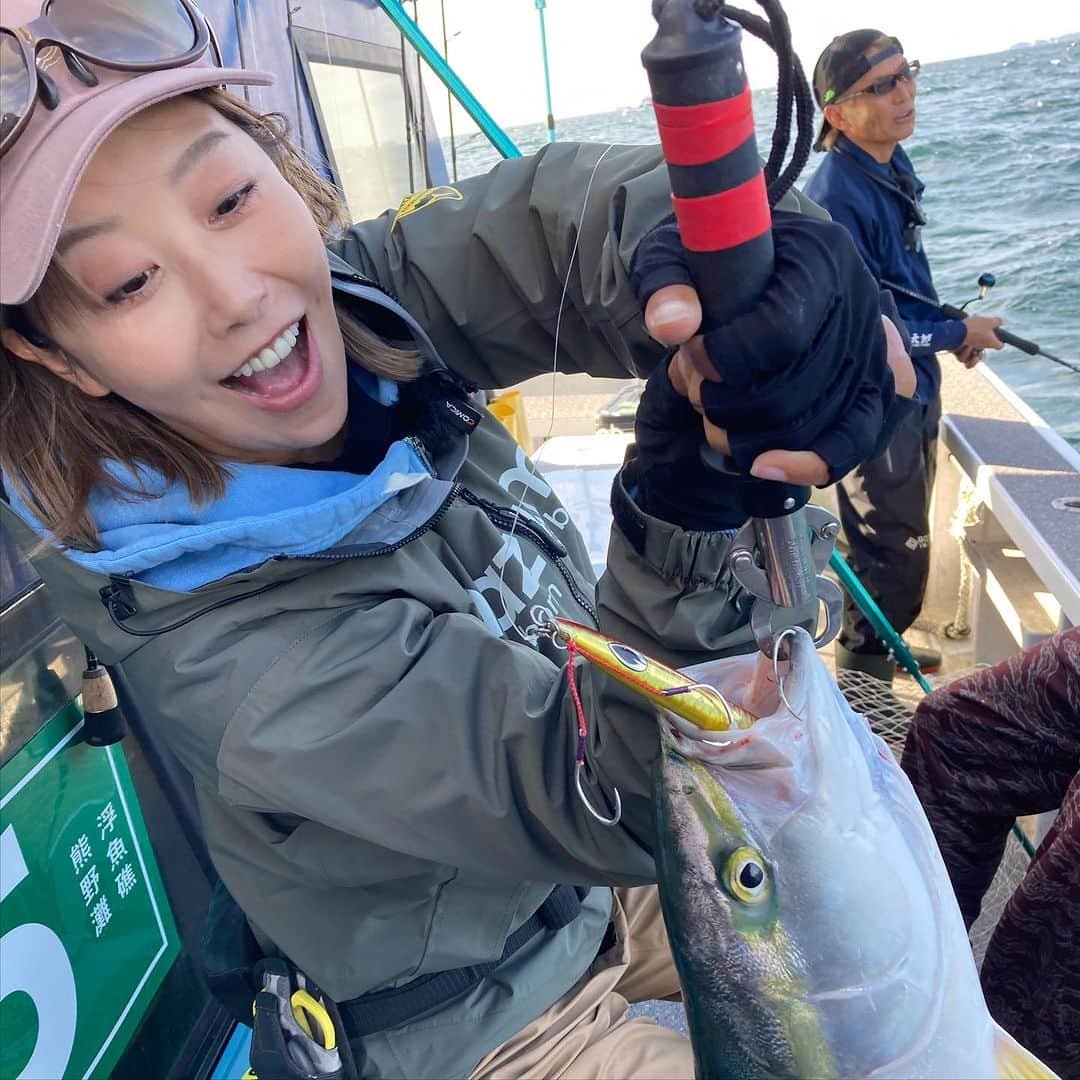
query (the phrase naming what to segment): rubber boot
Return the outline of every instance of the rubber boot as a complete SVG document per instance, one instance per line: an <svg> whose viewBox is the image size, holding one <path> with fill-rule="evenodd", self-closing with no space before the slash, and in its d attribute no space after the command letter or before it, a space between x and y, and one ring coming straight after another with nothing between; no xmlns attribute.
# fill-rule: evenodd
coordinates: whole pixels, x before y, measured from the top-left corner
<svg viewBox="0 0 1080 1080"><path fill-rule="evenodd" d="M940 652L932 648L926 647L909 646L909 650L919 666L922 673L927 674L933 674L940 671L942 664L942 656ZM905 675L910 674L897 662L896 669L899 674Z"/></svg>
<svg viewBox="0 0 1080 1080"><path fill-rule="evenodd" d="M836 671L849 670L862 672L890 685L896 670L895 662L891 654L861 653L852 652L838 642L834 646Z"/></svg>

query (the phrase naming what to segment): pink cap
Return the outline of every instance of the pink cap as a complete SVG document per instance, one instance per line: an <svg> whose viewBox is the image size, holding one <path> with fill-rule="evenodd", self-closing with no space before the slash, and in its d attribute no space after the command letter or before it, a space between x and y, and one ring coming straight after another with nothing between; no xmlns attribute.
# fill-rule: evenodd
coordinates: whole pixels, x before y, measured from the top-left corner
<svg viewBox="0 0 1080 1080"><path fill-rule="evenodd" d="M94 151L124 120L148 106L195 89L222 84L271 85L274 77L269 73L217 67L208 53L184 67L134 73L118 71L85 62L100 82L89 88L70 74L57 50L46 47L38 53L38 64L46 69L59 88L60 106L50 111L38 100L30 121L0 161L0 304L24 304L40 285L52 255L73 193ZM3 23L14 29L39 17L42 0L4 0Z"/></svg>

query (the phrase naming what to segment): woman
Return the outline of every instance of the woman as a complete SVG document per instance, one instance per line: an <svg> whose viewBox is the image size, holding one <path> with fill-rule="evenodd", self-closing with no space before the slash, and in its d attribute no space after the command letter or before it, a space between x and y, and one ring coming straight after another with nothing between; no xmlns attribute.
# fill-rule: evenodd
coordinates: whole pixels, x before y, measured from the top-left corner
<svg viewBox="0 0 1080 1080"><path fill-rule="evenodd" d="M94 53L92 32L79 47L96 81L50 67L57 107L32 106L37 74L5 98L0 224L4 484L16 513L4 520L37 542L37 562L57 604L80 636L108 663L121 663L150 720L192 775L212 858L266 952L281 953L320 984L339 1004L366 1076L587 1075L691 1076L691 1055L683 1036L624 1016L627 1000L678 992L653 890L648 768L657 746L653 719L592 670L575 671L589 729L578 797L577 722L564 651L545 631L552 614L588 622L676 662L748 646L724 557L739 517L723 480L709 478L714 496L702 495L699 450L728 438L671 387L661 347L646 334L627 271L638 242L667 212L665 176L654 150L560 146L461 185L461 199L341 230L335 194L302 162L273 123L216 86L262 80L208 65L199 17L185 7L196 45L167 47L171 37L151 34L161 66L136 73L113 70ZM617 482L608 573L594 583L585 547L547 483L469 393L559 367L608 375L655 368L641 423L649 426L641 451ZM820 295L798 301L807 323L797 358L804 371L844 370L844 382L869 388L878 420L894 396L875 290L841 233L795 217L776 229L778 252L813 265ZM816 430L791 449L764 453L754 467L823 483L839 467L814 451L849 400L823 375ZM670 266L639 281L658 339L677 345L698 328L693 299ZM716 378L699 338L669 368L679 391L699 404L702 377ZM37 17L39 0L10 0L4 27L16 29ZM110 23L110 58L122 52L124 28ZM728 360L751 362L756 348L730 346ZM2 57L16 88L20 53Z"/></svg>

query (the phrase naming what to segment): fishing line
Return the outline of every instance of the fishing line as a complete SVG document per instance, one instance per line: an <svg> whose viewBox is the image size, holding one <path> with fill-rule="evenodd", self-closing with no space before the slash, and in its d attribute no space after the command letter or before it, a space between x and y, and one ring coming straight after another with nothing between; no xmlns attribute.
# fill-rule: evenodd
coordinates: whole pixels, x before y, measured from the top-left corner
<svg viewBox="0 0 1080 1080"><path fill-rule="evenodd" d="M554 416L557 396L558 352L562 317L565 306L570 280L577 257L581 233L591 191L600 165L615 144L609 144L597 158L585 190L582 206L563 285L556 317L551 375L552 381L548 426L543 438L543 442L551 437L554 426ZM509 557L509 546L515 536L519 515L524 513L525 501L530 489L528 485L522 485L522 493L512 509L512 521L505 548ZM506 601L505 584L506 568L510 561L508 556L504 561L499 573L499 598L504 614L509 614L509 607ZM525 456L528 474L535 479L538 475L538 469L530 453ZM513 621L510 627L528 644L534 643Z"/></svg>
<svg viewBox="0 0 1080 1080"><path fill-rule="evenodd" d="M618 788L613 786L610 818L599 812L587 796L583 784L583 774L588 767L586 759L587 725L585 712L574 676L575 653L572 642L568 642L566 671L578 725L578 735L575 755L574 776L575 787L579 798L593 818L605 827L615 827L622 818L621 797ZM587 184L564 280L555 322L551 376L552 380L549 421L544 441L551 437L554 426L554 417L557 392L558 354L562 317L569 289L569 284L577 258L581 234L592 188L601 163L614 146L610 143L596 160ZM507 552L499 576L499 599L505 616L509 616L510 609L506 601L505 574L509 562L510 546L514 538L519 517L525 513L525 501L531 487L523 483L521 494L513 508L511 526L503 550ZM536 478L539 472L531 454L525 454L525 463L530 476ZM507 631L512 629L527 645L536 645L512 620ZM557 630L552 630L550 639L557 646L560 642ZM548 622L554 613L549 611Z"/></svg>

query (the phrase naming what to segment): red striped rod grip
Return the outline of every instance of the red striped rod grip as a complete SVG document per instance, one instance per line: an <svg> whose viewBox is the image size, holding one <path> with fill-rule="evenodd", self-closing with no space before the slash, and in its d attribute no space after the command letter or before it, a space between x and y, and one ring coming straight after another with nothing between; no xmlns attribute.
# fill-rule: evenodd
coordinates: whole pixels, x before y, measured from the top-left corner
<svg viewBox="0 0 1080 1080"><path fill-rule="evenodd" d="M673 106L654 103L659 133L666 161L675 166L695 166L720 159L740 146L754 134L751 92L747 84L739 95L720 101L688 106Z"/></svg>
<svg viewBox="0 0 1080 1080"><path fill-rule="evenodd" d="M747 182L717 194L695 198L672 197L680 233L684 246L690 251L704 253L724 251L754 239L769 231L772 224L764 175L760 172Z"/></svg>

